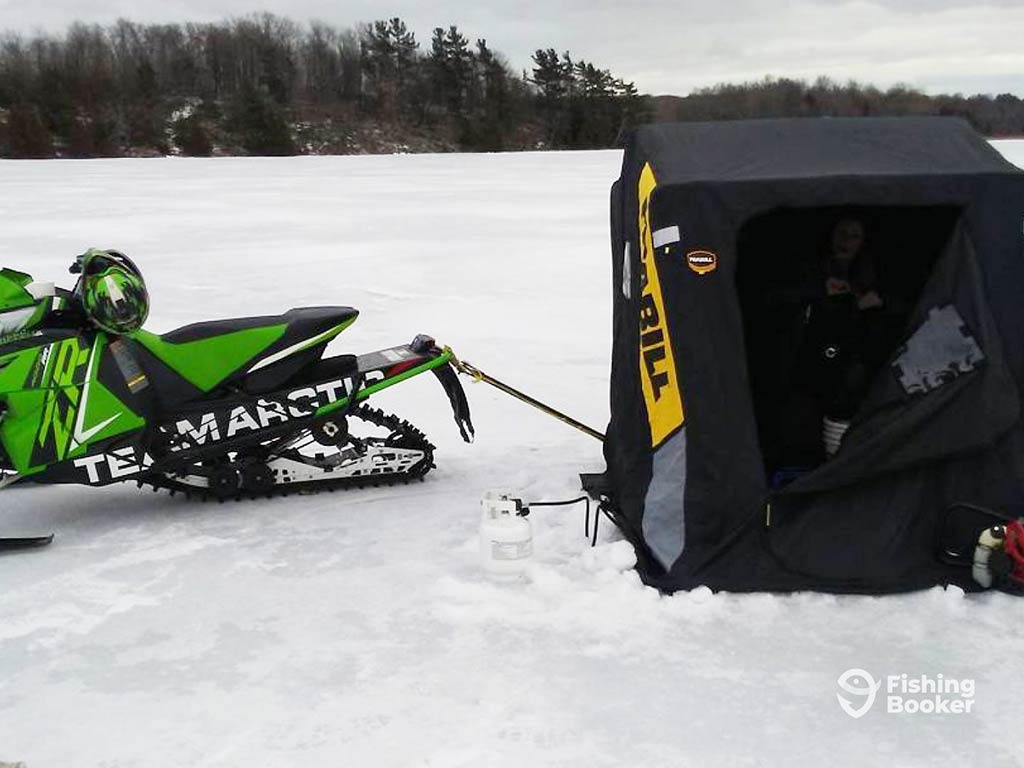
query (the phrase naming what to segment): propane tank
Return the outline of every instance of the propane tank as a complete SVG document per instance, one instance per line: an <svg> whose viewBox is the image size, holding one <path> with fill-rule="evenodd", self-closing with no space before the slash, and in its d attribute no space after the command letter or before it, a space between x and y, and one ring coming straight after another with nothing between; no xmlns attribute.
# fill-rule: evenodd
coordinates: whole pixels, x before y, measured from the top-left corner
<svg viewBox="0 0 1024 768"><path fill-rule="evenodd" d="M994 563L993 553L1001 552L1006 538L1005 526L996 526L985 530L980 534L974 555L972 569L972 575L976 583L986 589L991 588L995 581L992 567Z"/></svg>
<svg viewBox="0 0 1024 768"><path fill-rule="evenodd" d="M511 577L522 573L532 556L532 529L528 519L529 509L521 499L509 493L492 491L484 494L482 501L482 516L480 526L480 553L484 570L495 576Z"/></svg>
<svg viewBox="0 0 1024 768"><path fill-rule="evenodd" d="M845 420L833 419L827 416L823 420L823 429L822 434L825 451L827 458L832 458L839 450L842 441L850 426L850 422Z"/></svg>

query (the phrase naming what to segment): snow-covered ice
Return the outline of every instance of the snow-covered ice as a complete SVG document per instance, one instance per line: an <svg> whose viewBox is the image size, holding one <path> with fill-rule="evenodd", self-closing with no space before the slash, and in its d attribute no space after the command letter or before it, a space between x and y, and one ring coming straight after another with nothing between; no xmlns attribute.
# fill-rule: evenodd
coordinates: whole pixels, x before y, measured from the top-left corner
<svg viewBox="0 0 1024 768"><path fill-rule="evenodd" d="M886 598L713 594L704 588L667 597L641 585L631 549L606 523L595 550L582 537L582 509L538 508L532 513L537 559L521 582L486 579L477 563L478 500L487 489L518 488L530 499L563 499L577 492L576 472L602 469L600 444L485 387L467 386L478 430L476 445L461 444L443 393L430 376L375 397L377 405L407 416L438 444L437 469L420 485L221 505L199 505L126 486L103 489L14 487L3 493L0 533L57 531L50 549L0 558L0 760L42 766L588 766L1019 765L1024 602L996 594L968 597L953 589ZM335 345L357 353L431 333L475 364L602 429L606 422L610 319L607 195L621 158L617 152L502 155L257 159L0 162L0 244L5 264L60 281L72 257L90 245L122 248L142 264L153 296L153 331L214 317L271 313L302 305L352 303L363 316ZM895 716L877 707L856 721L837 705L837 677L856 666L879 676L900 673L977 679L976 705L971 715ZM1024 164L1024 142L997 145Z"/></svg>

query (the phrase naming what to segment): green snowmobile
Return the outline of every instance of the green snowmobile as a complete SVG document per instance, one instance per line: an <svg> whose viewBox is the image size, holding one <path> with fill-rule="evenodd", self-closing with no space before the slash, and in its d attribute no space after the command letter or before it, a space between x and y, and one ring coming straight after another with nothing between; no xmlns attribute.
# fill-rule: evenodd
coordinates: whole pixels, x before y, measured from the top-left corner
<svg viewBox="0 0 1024 768"><path fill-rule="evenodd" d="M342 306L293 309L281 315L201 322L159 336L141 329L148 312L148 295L141 275L132 261L117 251L93 249L80 256L70 270L80 276L72 292L35 282L29 275L4 268L0 277L0 488L26 478L36 482L99 485L128 480L220 500L362 484L386 484L421 479L433 466L433 445L410 423L364 405L369 395L431 370L446 391L463 439L470 441L473 430L466 398L451 363L453 354L422 334L409 343L365 354L323 357L326 345L356 320L358 311Z"/></svg>

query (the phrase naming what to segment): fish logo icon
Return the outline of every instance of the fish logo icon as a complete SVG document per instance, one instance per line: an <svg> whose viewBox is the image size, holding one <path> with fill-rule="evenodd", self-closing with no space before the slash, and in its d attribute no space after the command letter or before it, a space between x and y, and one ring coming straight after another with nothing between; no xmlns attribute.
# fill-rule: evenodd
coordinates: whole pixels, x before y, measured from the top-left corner
<svg viewBox="0 0 1024 768"><path fill-rule="evenodd" d="M865 715L872 707L875 702L881 683L875 681L872 675L863 669L855 668L846 671L838 679L838 686L843 692L855 696L864 697L863 703L857 706L841 694L837 694L837 699L844 712L853 718L858 719Z"/></svg>

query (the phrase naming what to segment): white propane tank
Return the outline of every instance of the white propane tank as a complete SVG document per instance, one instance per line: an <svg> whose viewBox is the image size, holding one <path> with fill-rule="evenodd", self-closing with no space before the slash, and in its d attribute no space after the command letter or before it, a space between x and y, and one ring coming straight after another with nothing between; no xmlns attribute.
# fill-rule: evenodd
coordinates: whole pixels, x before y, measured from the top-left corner
<svg viewBox="0 0 1024 768"><path fill-rule="evenodd" d="M823 420L823 441L827 458L832 458L838 451L845 435L850 426L850 421L836 420L825 416Z"/></svg>
<svg viewBox="0 0 1024 768"><path fill-rule="evenodd" d="M488 573L498 576L515 576L522 573L532 556L532 528L526 516L528 511L521 499L509 493L493 491L484 494L482 501L482 515L480 527L480 550L483 567Z"/></svg>
<svg viewBox="0 0 1024 768"><path fill-rule="evenodd" d="M972 575L976 583L986 589L991 588L994 582L993 574L990 568L990 562L993 551L1002 549L1006 535L1004 526L996 526L982 532L975 550L972 569Z"/></svg>

